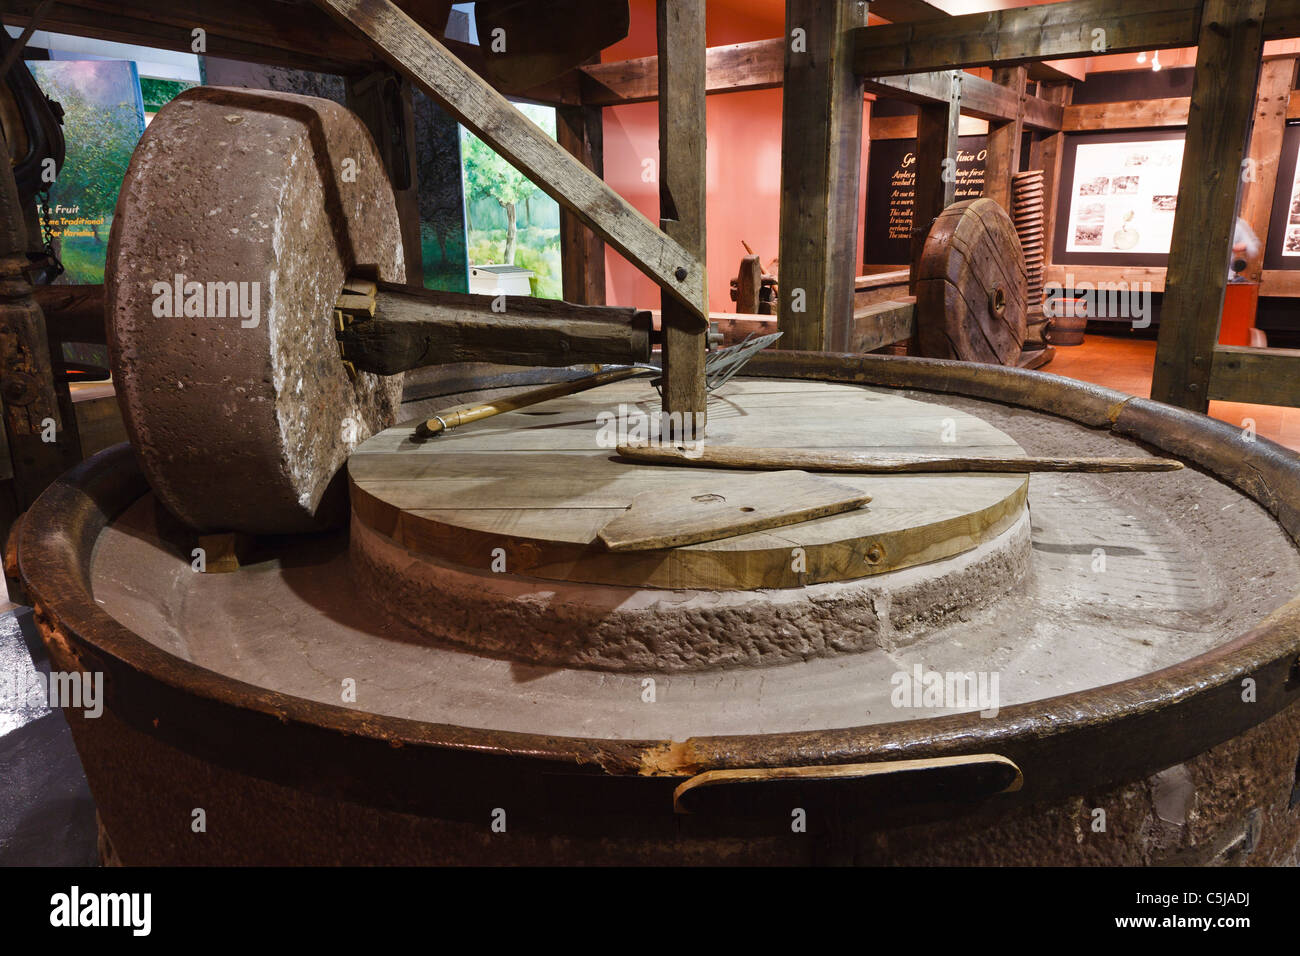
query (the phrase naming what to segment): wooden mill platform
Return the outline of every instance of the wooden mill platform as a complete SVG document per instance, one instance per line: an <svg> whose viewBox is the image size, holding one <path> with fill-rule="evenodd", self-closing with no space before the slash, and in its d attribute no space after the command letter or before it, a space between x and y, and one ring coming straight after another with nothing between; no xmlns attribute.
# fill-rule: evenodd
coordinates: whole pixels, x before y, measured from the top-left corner
<svg viewBox="0 0 1300 956"><path fill-rule="evenodd" d="M873 498L866 508L775 529L670 549L624 553L608 552L598 539L599 530L643 494L661 495L666 509L697 495L725 495L747 472L631 463L616 456L618 441L654 439L659 398L647 379L620 383L491 418L426 441L416 440L409 424L388 430L359 446L348 465L355 520L415 554L473 569L561 581L643 588L730 589L786 588L861 578L961 554L1005 531L1024 512L1028 480L1026 475L835 475L836 482L862 489ZM985 421L953 408L910 400L895 393L833 383L738 380L711 402L706 443L770 448L938 455L1023 456L1015 441Z"/></svg>

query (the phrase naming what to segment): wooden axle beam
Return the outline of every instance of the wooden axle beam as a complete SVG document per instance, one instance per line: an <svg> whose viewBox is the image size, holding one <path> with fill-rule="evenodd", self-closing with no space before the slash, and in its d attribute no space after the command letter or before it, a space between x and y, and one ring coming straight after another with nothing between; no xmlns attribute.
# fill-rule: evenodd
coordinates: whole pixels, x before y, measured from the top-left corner
<svg viewBox="0 0 1300 956"><path fill-rule="evenodd" d="M545 192L580 219L684 306L687 314L699 327L707 327L707 305L703 262L672 239L540 129L447 48L389 0L313 0L320 7L365 36L390 63Z"/></svg>
<svg viewBox="0 0 1300 956"><path fill-rule="evenodd" d="M651 356L652 313L629 308L591 307L525 296L501 297L420 290L396 284L378 283L372 300L362 295L343 295L342 328L337 332L344 358L360 371L388 376L428 366L464 362L483 362L521 366L560 367L583 364L631 364L648 362Z"/></svg>

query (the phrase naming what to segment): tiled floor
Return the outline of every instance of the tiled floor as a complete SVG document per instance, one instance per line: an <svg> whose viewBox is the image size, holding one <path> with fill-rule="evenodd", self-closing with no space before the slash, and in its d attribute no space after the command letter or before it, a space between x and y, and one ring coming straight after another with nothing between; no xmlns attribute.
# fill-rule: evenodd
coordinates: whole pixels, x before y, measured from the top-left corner
<svg viewBox="0 0 1300 956"><path fill-rule="evenodd" d="M1155 342L1089 333L1083 345L1075 347L1059 347L1054 360L1044 371L1108 387L1142 397L1149 397L1156 346ZM1211 402L1210 413L1212 417L1243 427L1248 419L1254 419L1257 434L1300 452L1300 409L1224 402Z"/></svg>

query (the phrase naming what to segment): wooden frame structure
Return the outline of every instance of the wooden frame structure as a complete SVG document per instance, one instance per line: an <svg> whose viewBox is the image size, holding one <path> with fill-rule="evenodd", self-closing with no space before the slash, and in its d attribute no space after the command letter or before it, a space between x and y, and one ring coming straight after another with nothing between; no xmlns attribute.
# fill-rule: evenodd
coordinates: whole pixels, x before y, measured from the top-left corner
<svg viewBox="0 0 1300 956"><path fill-rule="evenodd" d="M1261 77L1264 41L1300 36L1300 2L1289 0L1157 0L1139 6L1110 0L1071 0L1064 2L863 30L856 33L856 70L884 77L944 67L1010 67L1042 58L1067 58L1192 46L1198 47L1194 90L1187 107L1188 127L1179 200L1170 252L1152 398L1204 413L1211 399L1300 405L1300 354L1217 346L1235 217ZM1284 66L1267 72L1274 90Z"/></svg>
<svg viewBox="0 0 1300 956"><path fill-rule="evenodd" d="M1155 0L1139 5L1113 0L1077 0L952 17L921 0L823 3L787 0L786 36L706 50L698 13L704 0L659 0L661 57L588 64L536 89L497 91L482 78L485 50L434 38L426 28L448 13L445 0L313 0L288 27L258 0L232 0L215 13L202 0L172 0L165 15L108 14L101 3L76 0L53 8L45 27L188 50L194 22L221 39L221 55L365 77L389 66L420 87L558 200L565 215L566 297L591 304L603 298L602 243L612 245L664 289L668 411L703 411L699 355L708 314L703 257L703 153L677 147L692 129L703 143L703 97L710 93L786 87L801 108L784 112L780 320L787 348L844 349L853 344L853 291L857 235L861 93L874 93L918 104L917 235L952 198L940 170L953 151L961 114L989 120L995 149L993 195L1007 192L998 182L1016 171L1021 129L1045 131L1036 159L1059 154L1061 132L1088 122L1098 107L1069 107L1065 87L1040 86L1039 95L1027 95L1026 78L1059 79L1043 61L1189 46L1200 47L1194 96L1164 106L1166 122L1186 111L1189 121L1185 184L1171 257L1153 397L1203 412L1211 398L1300 402L1300 387L1260 387L1260 369L1292 368L1289 355L1215 349L1226 270L1207 266L1226 258L1237 198L1223 172L1240 168L1254 117L1253 95L1261 75L1275 91L1286 68L1260 66L1263 41L1300 36L1300 0ZM658 229L600 179L600 107L660 100L664 217ZM560 145L540 136L510 108L501 93L560 107ZM22 24L39 0L15 0L9 18ZM995 69L992 81L961 71L975 66ZM868 8L894 22L868 28ZM1246 200L1257 208L1261 189L1253 189ZM325 46L325 58L307 53Z"/></svg>

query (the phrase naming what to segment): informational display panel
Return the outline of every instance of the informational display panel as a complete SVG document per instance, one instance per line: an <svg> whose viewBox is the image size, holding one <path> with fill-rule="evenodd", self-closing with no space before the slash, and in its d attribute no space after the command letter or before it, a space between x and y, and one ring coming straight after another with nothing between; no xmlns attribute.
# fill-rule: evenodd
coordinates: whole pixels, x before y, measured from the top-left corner
<svg viewBox="0 0 1300 956"><path fill-rule="evenodd" d="M1067 136L1062 164L1061 191L1057 211L1055 245L1057 262L1126 265L1166 265L1178 201L1185 133L1181 131L1082 134Z"/></svg>
<svg viewBox="0 0 1300 956"><path fill-rule="evenodd" d="M916 140L877 140L872 142L869 162L865 237L863 262L875 265L906 265L910 260L910 241L913 225L916 160ZM956 185L955 201L978 198L983 195L987 138L983 136L965 136L958 139L958 155L955 169Z"/></svg>
<svg viewBox="0 0 1300 956"><path fill-rule="evenodd" d="M1300 125L1290 123L1286 128L1278 164L1278 175L1264 257L1264 268L1270 270L1300 270Z"/></svg>

